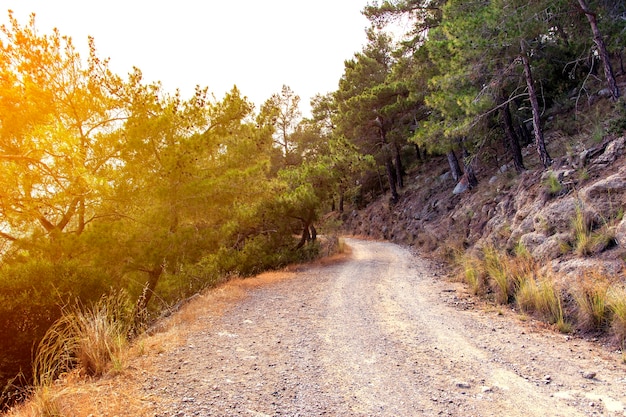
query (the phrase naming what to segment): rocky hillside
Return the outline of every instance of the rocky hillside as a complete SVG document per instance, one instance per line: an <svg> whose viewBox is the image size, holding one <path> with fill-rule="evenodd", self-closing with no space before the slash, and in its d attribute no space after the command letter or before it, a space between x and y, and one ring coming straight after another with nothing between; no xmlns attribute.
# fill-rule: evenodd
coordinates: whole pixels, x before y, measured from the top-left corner
<svg viewBox="0 0 626 417"><path fill-rule="evenodd" d="M432 253L443 256L457 249L476 251L487 245L511 251L521 243L538 260L550 266L553 270L567 274L577 273L587 268L602 269L611 275L619 275L623 280L626 263L626 220L623 215L626 205L626 140L624 136L605 136L599 143L589 138L585 142L552 134L549 149L555 161L550 170L543 170L536 159L532 143L524 149L525 162L528 170L520 174L515 173L511 164L502 165L480 161L478 175L480 183L476 188L454 195L455 183L447 170L447 164L444 158L433 158L416 166L410 173L398 203L390 206L388 198L383 198L360 211L355 210L344 214L344 227L354 234L385 239L417 247L422 253Z"/></svg>

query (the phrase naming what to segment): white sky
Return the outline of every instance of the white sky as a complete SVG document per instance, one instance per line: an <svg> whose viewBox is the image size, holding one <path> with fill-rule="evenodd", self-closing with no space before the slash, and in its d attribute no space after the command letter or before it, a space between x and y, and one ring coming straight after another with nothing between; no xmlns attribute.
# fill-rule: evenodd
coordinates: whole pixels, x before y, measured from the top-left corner
<svg viewBox="0 0 626 417"><path fill-rule="evenodd" d="M47 34L56 26L63 35L71 36L74 44L82 53L86 48L88 35L94 36L99 57L110 58L111 69L123 76L135 66L142 70L146 81L162 81L165 91L172 92L179 87L184 98L190 97L196 84L205 87L219 99L234 85L258 107L274 93L279 92L283 84L289 85L301 98L302 110L308 114L310 98L316 94L335 91L344 68L344 60L361 50L366 41L365 31L369 21L359 12L367 5L368 0L195 0L156 1L135 0L0 0L0 23L7 23L7 10L11 9L21 25L27 24L30 13L36 13L36 24L40 33Z"/></svg>

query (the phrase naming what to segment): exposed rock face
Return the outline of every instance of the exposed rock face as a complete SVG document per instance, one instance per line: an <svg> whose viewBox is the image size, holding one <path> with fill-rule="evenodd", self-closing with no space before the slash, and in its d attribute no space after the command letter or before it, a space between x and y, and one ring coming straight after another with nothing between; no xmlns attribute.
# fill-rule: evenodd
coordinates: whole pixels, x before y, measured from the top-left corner
<svg viewBox="0 0 626 417"><path fill-rule="evenodd" d="M622 137L601 143L573 157L563 157L550 173L538 170L527 171L517 176L498 170L487 174L481 184L470 192L450 196L450 190L454 185L445 174L426 180L422 176L414 188L404 190L401 200L396 206L383 208L374 204L355 217L345 216L347 230L379 238L386 238L399 242L415 245L426 251L451 245L468 249L479 249L487 245L511 251L519 244L524 245L534 257L556 270L573 274L586 268L600 268L617 273L626 268L626 221L623 217L626 210L626 138ZM607 230L615 235L609 250L593 258L585 258L574 254L571 249L576 240L574 222L580 216L592 230ZM560 181L561 189L557 192L548 191L547 179Z"/></svg>
<svg viewBox="0 0 626 417"><path fill-rule="evenodd" d="M590 170L597 171L603 167L605 174L596 179L578 180L575 173L566 167L552 173L568 192L547 197L536 189L523 187L524 180L512 196L515 212L512 216L505 212L496 212L496 217L503 216L502 220L490 219L491 223L508 224L510 232L506 247L510 249L519 243L525 246L537 260L548 261L560 257L566 252L567 246L576 240L574 222L580 215L584 224L592 228L608 227L622 216L626 205L626 168L623 164L625 149L623 137L603 145L604 152L596 154L595 158L586 160ZM626 227L623 220L615 228L615 239L622 250L626 251ZM619 264L624 261L605 259L601 261L606 270L616 271ZM558 269L571 273L583 267L583 263L568 261L568 265ZM586 262L584 267L594 262ZM487 237L482 235L481 241Z"/></svg>
<svg viewBox="0 0 626 417"><path fill-rule="evenodd" d="M602 179L582 188L578 194L583 205L597 216L599 220L608 220L615 217L618 212L626 207L626 166L622 166L617 173L608 177Z"/></svg>

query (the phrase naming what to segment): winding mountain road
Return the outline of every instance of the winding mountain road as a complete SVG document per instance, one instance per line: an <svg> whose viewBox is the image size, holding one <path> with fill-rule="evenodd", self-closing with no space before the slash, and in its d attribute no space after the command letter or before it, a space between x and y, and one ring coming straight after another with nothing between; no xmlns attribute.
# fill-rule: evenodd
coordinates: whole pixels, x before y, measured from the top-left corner
<svg viewBox="0 0 626 417"><path fill-rule="evenodd" d="M201 315L178 348L160 354L142 386L157 416L557 416L626 416L626 367L623 356L577 338L556 333L529 320L525 322L507 311L463 308L470 302L460 284L444 281L436 264L415 256L402 247L389 243L346 239L352 251L348 259L326 265L303 266L289 278L247 289L245 296L227 305L220 315Z"/></svg>

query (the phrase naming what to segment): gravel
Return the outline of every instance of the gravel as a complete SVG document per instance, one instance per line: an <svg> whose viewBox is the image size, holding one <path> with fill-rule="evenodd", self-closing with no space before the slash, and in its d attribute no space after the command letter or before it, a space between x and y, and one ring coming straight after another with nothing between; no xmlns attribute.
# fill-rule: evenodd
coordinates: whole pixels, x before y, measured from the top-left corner
<svg viewBox="0 0 626 417"><path fill-rule="evenodd" d="M422 258L395 244L347 239L352 252L348 259L331 264L306 266L286 280L247 289L244 297L231 301L219 315L199 315L179 346L161 353L144 373L142 390L156 416L526 416L626 416L626 371L621 355L575 337L561 335L530 320L522 321L504 307L478 308L460 284L442 280L443 271L437 264Z"/></svg>

